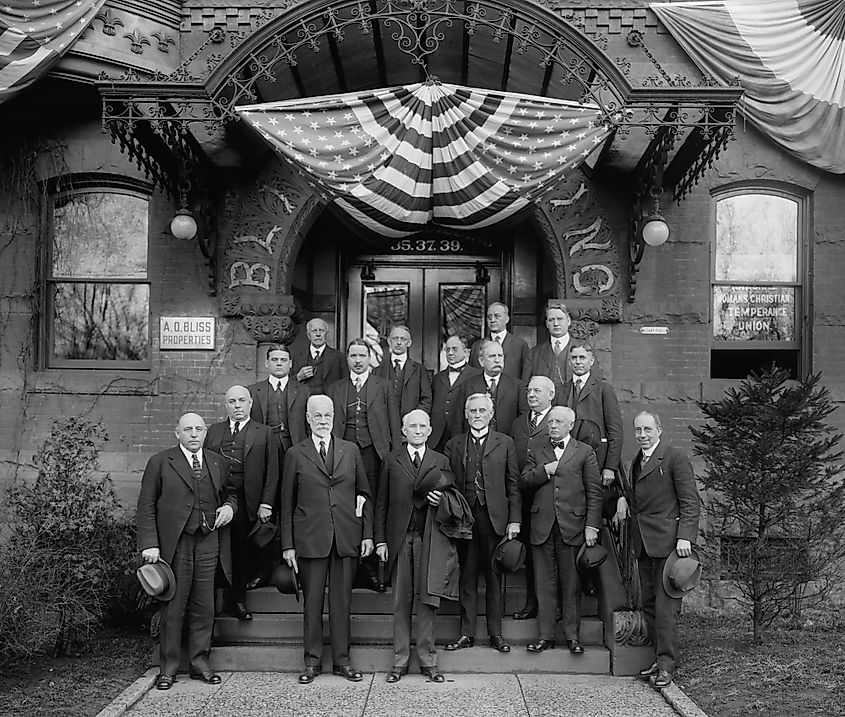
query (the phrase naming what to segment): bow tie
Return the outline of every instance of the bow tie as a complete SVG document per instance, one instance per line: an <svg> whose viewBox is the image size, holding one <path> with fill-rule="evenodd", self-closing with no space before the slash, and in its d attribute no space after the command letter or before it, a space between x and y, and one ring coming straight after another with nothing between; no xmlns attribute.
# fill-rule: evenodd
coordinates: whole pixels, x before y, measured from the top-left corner
<svg viewBox="0 0 845 717"><path fill-rule="evenodd" d="M459 365L451 365L448 367L449 371L455 372L458 373L462 371L462 370L466 365L466 363L463 363Z"/></svg>
<svg viewBox="0 0 845 717"><path fill-rule="evenodd" d="M565 442L563 441L552 441L552 447L555 449L564 449L565 447Z"/></svg>

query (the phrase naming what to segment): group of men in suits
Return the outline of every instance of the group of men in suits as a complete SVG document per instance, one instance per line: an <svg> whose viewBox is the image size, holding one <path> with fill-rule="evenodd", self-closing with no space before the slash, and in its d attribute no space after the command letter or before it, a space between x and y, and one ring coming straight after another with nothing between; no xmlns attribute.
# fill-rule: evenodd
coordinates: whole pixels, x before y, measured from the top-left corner
<svg viewBox="0 0 845 717"><path fill-rule="evenodd" d="M473 647L476 635L478 578L485 575L488 644L502 653L511 650L502 633L502 604L499 578L490 561L499 542L520 538L529 548L527 602L514 619L538 618L538 639L526 648L536 653L555 647L555 621L559 612L569 651L582 654L579 631L582 584L575 564L579 548L596 544L604 517L624 520L633 510L647 618L656 646L656 661L646 675L670 682L677 655L677 615L680 603L660 590L660 571L671 551L688 556L698 523L697 494L689 461L679 450L659 445L660 423L655 413L639 413L634 424L641 450L634 462L631 507L619 487L623 423L614 391L597 369L593 347L569 336L570 317L562 303L548 306L545 317L550 339L532 349L507 331L508 308L496 302L487 309L489 335L469 347L463 337L451 336L443 345L447 366L430 380L425 368L407 355L413 339L407 326L393 326L381 364L374 369L372 348L362 338L350 341L345 355L326 345L327 325L319 318L307 323L308 346L294 353L284 345L269 346L266 355L267 378L248 387L232 386L225 396L227 419L206 429L201 417L187 413L176 426L180 447L154 456L145 471L139 503L139 543L145 561L172 560L177 577L176 598L165 608L162 632L162 671L156 686L167 690L174 680L183 615L187 608L191 676L212 683L219 679L206 662L213 620L213 578L218 559L232 582L235 616L247 621L246 589L265 584L273 555L249 542L250 531L273 520L279 527L281 559L298 572L304 593L303 632L305 667L299 682L310 683L322 672L323 592L329 584L329 616L334 672L354 682L362 678L349 661L349 618L353 583L383 592L385 580L393 583L395 657L387 682L396 682L408 671L413 605L418 613L417 651L421 669L432 682L442 682L434 647L434 618L440 599L460 599L462 636L446 646L447 651Z"/></svg>

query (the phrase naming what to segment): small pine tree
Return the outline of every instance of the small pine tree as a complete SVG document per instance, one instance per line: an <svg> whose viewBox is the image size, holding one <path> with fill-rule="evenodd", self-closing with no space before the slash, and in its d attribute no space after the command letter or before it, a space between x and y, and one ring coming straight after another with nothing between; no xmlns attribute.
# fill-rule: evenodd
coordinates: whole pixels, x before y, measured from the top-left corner
<svg viewBox="0 0 845 717"><path fill-rule="evenodd" d="M695 440L695 453L704 459L706 470L701 482L708 492L706 504L710 522L703 531L712 550L728 539L735 550L720 552L724 570L736 586L751 614L755 644L762 644L764 629L777 617L790 611L799 612L802 604L818 604L841 577L838 573L845 551L845 485L840 477L842 453L836 449L841 437L824 421L836 409L817 373L801 381L790 381L787 372L773 367L742 381L738 388L730 388L721 400L696 402L709 421L702 428L690 428Z"/></svg>

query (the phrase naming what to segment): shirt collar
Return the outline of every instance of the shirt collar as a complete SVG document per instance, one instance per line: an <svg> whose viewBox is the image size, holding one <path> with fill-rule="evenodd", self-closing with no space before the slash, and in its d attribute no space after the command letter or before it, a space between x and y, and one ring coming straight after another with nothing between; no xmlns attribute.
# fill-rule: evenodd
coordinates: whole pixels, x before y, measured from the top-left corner
<svg viewBox="0 0 845 717"><path fill-rule="evenodd" d="M413 459L415 453L419 454L421 461L424 456L426 448L425 444L418 448L414 448L409 444L407 444L407 450L410 458Z"/></svg>
<svg viewBox="0 0 845 717"><path fill-rule="evenodd" d="M400 362L400 365L403 369L408 357L407 353L402 354L398 355L391 353L390 356L390 362L393 366L397 360Z"/></svg>
<svg viewBox="0 0 845 717"><path fill-rule="evenodd" d="M316 450L319 452L319 445L321 441L325 442L326 446L326 450L328 451L331 443L331 435L324 438L320 438L315 434L311 434L311 437L314 444Z"/></svg>
<svg viewBox="0 0 845 717"><path fill-rule="evenodd" d="M461 371L467 365L467 361L465 361L461 363L456 365L450 365L446 368L451 371Z"/></svg>
<svg viewBox="0 0 845 717"><path fill-rule="evenodd" d="M486 438L489 434L489 427L482 432L476 432L475 429L471 429L470 434L477 440L482 440Z"/></svg>
<svg viewBox="0 0 845 717"><path fill-rule="evenodd" d="M369 368L362 374L350 374L350 380L354 383L360 379L362 385L365 384L371 372Z"/></svg>
<svg viewBox="0 0 845 717"><path fill-rule="evenodd" d="M492 340L497 340L502 344L507 334L507 330L506 329L499 332L491 332L490 336Z"/></svg>
<svg viewBox="0 0 845 717"><path fill-rule="evenodd" d="M553 348L555 344L558 340L561 344L561 346L565 348L568 344L570 340L570 335L568 332L562 336L557 338L553 337L550 337L550 342Z"/></svg>
<svg viewBox="0 0 845 717"><path fill-rule="evenodd" d="M660 442L659 438L658 440L651 448L647 449L643 449L643 455L647 457L648 458L650 458L658 446Z"/></svg>
<svg viewBox="0 0 845 717"><path fill-rule="evenodd" d="M285 390L289 380L289 376L278 378L269 375L268 379L272 390L276 390L277 387L283 391Z"/></svg>
<svg viewBox="0 0 845 717"><path fill-rule="evenodd" d="M552 406L549 406L549 407L542 411L532 411L532 413L536 414L538 417L538 422L543 420L543 419L550 410Z"/></svg>
<svg viewBox="0 0 845 717"><path fill-rule="evenodd" d="M313 344L310 344L310 353L313 358L317 358L325 351L326 344L324 344L318 348L313 346Z"/></svg>
<svg viewBox="0 0 845 717"><path fill-rule="evenodd" d="M196 455L196 456L202 468L203 463L202 448L195 454L191 452L187 449L181 444L179 444L180 449L185 456L190 466L192 466L192 456Z"/></svg>
<svg viewBox="0 0 845 717"><path fill-rule="evenodd" d="M565 450L571 438L571 434L567 434L561 441L563 445L559 450ZM557 450L559 448L555 447L556 451Z"/></svg>
<svg viewBox="0 0 845 717"><path fill-rule="evenodd" d="M239 431L243 430L245 426L246 426L250 419L248 416L246 419L237 422L239 426ZM234 428L235 421L230 418L228 422L229 426L230 433Z"/></svg>
<svg viewBox="0 0 845 717"><path fill-rule="evenodd" d="M502 376L502 372L496 376L491 376L487 374L485 371L484 376L485 381L488 386L490 385L491 381L495 380L498 384Z"/></svg>
<svg viewBox="0 0 845 717"><path fill-rule="evenodd" d="M577 376L573 373L573 383L578 380L582 386L586 384L590 377L590 371L581 376Z"/></svg>

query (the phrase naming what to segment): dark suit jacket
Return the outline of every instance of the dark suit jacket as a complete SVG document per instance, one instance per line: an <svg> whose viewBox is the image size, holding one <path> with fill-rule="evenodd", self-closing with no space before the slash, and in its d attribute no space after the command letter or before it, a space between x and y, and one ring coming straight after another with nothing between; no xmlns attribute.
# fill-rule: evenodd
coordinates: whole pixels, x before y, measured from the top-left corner
<svg viewBox="0 0 845 717"><path fill-rule="evenodd" d="M279 462L279 449L278 442L272 429L251 419L242 430L246 432L244 443L244 496L247 504L243 508L250 524L256 520L258 507L262 503L270 505L274 511L278 510L277 495L280 469ZM229 432L229 419L209 426L205 441L205 448L221 454L221 445Z"/></svg>
<svg viewBox="0 0 845 717"><path fill-rule="evenodd" d="M449 463L444 455L427 448L423 456L418 475L416 474L406 446L401 446L390 453L382 463L375 512L374 534L376 543L386 543L388 547L388 561L385 574L391 575L402 542L410 525L414 508L427 507L426 495L432 490L455 482ZM427 566L421 566L421 570L428 572Z"/></svg>
<svg viewBox="0 0 845 717"><path fill-rule="evenodd" d="M511 433L515 444L518 467L521 473L525 465L529 440L539 435L545 435L548 431L548 411L532 433L530 427L531 412L530 410L525 414L519 416L512 426Z"/></svg>
<svg viewBox="0 0 845 717"><path fill-rule="evenodd" d="M317 370L314 376L302 382L307 386L312 395L325 393L329 385L336 381L348 376L348 367L345 355L336 349L326 346L324 350L321 363L317 365ZM304 347L296 349L291 349L292 353L291 357L292 365L290 376L295 377L301 368L310 363L310 343L306 343Z"/></svg>
<svg viewBox="0 0 845 717"><path fill-rule="evenodd" d="M191 466L178 446L158 453L150 458L143 474L136 512L137 534L137 544L140 551L154 546L160 549L161 558L171 565L179 538L189 520L193 504L193 478ZM234 490L226 481L227 472L222 457L208 450L202 450L202 459L210 474L219 506L229 504L235 512L238 508ZM229 527L222 528L219 542L220 562L227 577L231 582L231 555L228 535Z"/></svg>
<svg viewBox="0 0 845 717"><path fill-rule="evenodd" d="M433 380L433 399L431 413L431 420L432 432L428 442L429 447L435 448L453 436L462 432L464 413L464 407L461 400L463 384L469 379L481 374L480 369L473 368L468 364L463 369L453 385L449 385L449 369L436 373Z"/></svg>
<svg viewBox="0 0 845 717"><path fill-rule="evenodd" d="M494 413L496 421L494 428L498 431L509 435L513 424L518 416L528 411L527 399L523 383L517 379L502 373L497 383L497 393L494 405ZM473 377L464 383L461 401L462 407L470 395L477 393L486 393L488 389L483 373ZM463 411L462 432L467 432L469 428Z"/></svg>
<svg viewBox="0 0 845 717"><path fill-rule="evenodd" d="M400 422L398 408L390 382L371 373L366 382L367 402L367 422L374 446L379 457L383 459L395 447L399 446L401 442ZM344 435L347 407L351 401L350 395L354 397L354 389L349 378L345 378L329 386L327 393L334 403L334 435Z"/></svg>
<svg viewBox="0 0 845 717"><path fill-rule="evenodd" d="M515 446L513 440L505 434L491 430L483 446L482 467L484 483L484 492L488 513L496 534L502 536L506 533L507 523L521 523L521 496ZM464 494L467 479L466 470L468 432L449 439L444 451L454 472L458 489Z"/></svg>
<svg viewBox="0 0 845 717"><path fill-rule="evenodd" d="M361 540L373 538L373 498L369 493L369 485L360 452L355 444L332 435L330 445L332 471L328 471L310 437L293 447L286 453L281 494L281 534L282 550L295 549L298 557L309 558L326 558L334 541L339 557L355 557L359 555ZM366 498L362 517L355 516L356 500L360 494Z"/></svg>
<svg viewBox="0 0 845 717"><path fill-rule="evenodd" d="M607 468L618 471L620 465L623 439L623 421L615 392L611 385L598 379L592 374L582 390L574 409L576 414L576 423L572 433L579 441L589 443L595 450L599 469ZM562 405L569 405L570 398L575 388L571 379L564 388ZM592 423L598 430L598 436L593 436L586 422Z"/></svg>
<svg viewBox="0 0 845 717"><path fill-rule="evenodd" d="M507 331L502 345L504 356L504 373L516 379L520 379L523 364L529 351L527 343L522 339ZM489 334L483 339L480 339L474 342L471 349L469 363L473 367L479 367L479 356L482 342L491 338Z"/></svg>
<svg viewBox="0 0 845 717"><path fill-rule="evenodd" d="M637 554L641 545L649 556L657 558L667 558L675 548L678 538L695 542L698 529L700 512L700 501L692 465L684 452L667 444L661 440L644 469L640 468L642 451L638 452L632 465L633 495L633 506L634 549Z"/></svg>
<svg viewBox="0 0 845 717"><path fill-rule="evenodd" d="M566 381L571 381L572 373L568 360L564 362L564 369L561 377L556 369L554 353L551 342L549 341L537 345L528 352L522 366L521 379L526 385L532 376L546 376L552 379L556 389L556 394L552 405L567 405L562 400L563 387ZM570 334L570 340L561 351L564 357L568 356L568 351L574 340Z"/></svg>
<svg viewBox="0 0 845 717"><path fill-rule="evenodd" d="M420 363L409 358L406 361L403 373L401 393L394 396L397 401L400 419L412 410L420 409L430 414L432 408L432 392L431 383L427 369ZM391 353L386 352L381 365L375 369L372 373L385 379L392 385L392 368L389 364L392 359Z"/></svg>
<svg viewBox="0 0 845 717"><path fill-rule="evenodd" d="M291 445L298 443L309 436L305 416L307 400L310 395L310 390L290 375L285 393L287 406L287 428L290 433ZM251 419L266 425L266 420L270 390L270 383L266 379L249 386L248 389L253 399L253 403L250 415Z"/></svg>
<svg viewBox="0 0 845 717"><path fill-rule="evenodd" d="M603 496L600 476L593 449L571 437L559 461L554 476L548 477L545 471L544 464L556 460L549 436L534 437L529 443L526 465L521 475L522 486L528 490L535 489L531 512L531 545L540 545L548 539L556 520L564 543L568 545L580 545L584 543L584 527L590 526L600 530L602 525Z"/></svg>

